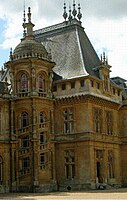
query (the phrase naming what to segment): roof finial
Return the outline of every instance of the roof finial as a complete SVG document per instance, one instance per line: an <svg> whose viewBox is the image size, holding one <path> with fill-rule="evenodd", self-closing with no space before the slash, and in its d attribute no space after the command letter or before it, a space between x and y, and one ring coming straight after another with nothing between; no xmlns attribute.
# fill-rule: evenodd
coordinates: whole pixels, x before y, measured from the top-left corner
<svg viewBox="0 0 127 200"><path fill-rule="evenodd" d="M75 18L77 14L77 10L75 9L76 3L75 5L75 0L73 0L73 9L72 13L74 17Z"/></svg>
<svg viewBox="0 0 127 200"><path fill-rule="evenodd" d="M108 65L108 58L105 53L104 51L102 56L101 54L101 61L103 65Z"/></svg>
<svg viewBox="0 0 127 200"><path fill-rule="evenodd" d="M26 35L26 31L25 26L26 20L25 7L25 0L24 1L24 6L23 19L23 27L24 29L23 33L23 37L27 36Z"/></svg>
<svg viewBox="0 0 127 200"><path fill-rule="evenodd" d="M64 18L66 22L67 16L66 7L66 3L64 1L64 8L63 6L64 10L63 16Z"/></svg>
<svg viewBox="0 0 127 200"><path fill-rule="evenodd" d="M31 9L32 8L28 7L28 21L30 24L31 20Z"/></svg>
<svg viewBox="0 0 127 200"><path fill-rule="evenodd" d="M23 24L24 29L26 29L26 30L24 30L24 37L26 37L26 36L32 36L33 37L33 27L34 27L34 24L31 22L31 11L30 11L30 7L28 7L28 14L27 15L28 15L28 23L25 23L25 22ZM24 19L26 19L24 18ZM25 21L26 21L26 20Z"/></svg>
<svg viewBox="0 0 127 200"><path fill-rule="evenodd" d="M102 54L100 55L101 63L103 62Z"/></svg>
<svg viewBox="0 0 127 200"><path fill-rule="evenodd" d="M77 16L79 20L80 21L82 17L82 14L80 10L81 10L80 3L78 5L78 15Z"/></svg>
<svg viewBox="0 0 127 200"><path fill-rule="evenodd" d="M71 23L72 18L71 11L71 6L69 4L69 17L68 18Z"/></svg>
<svg viewBox="0 0 127 200"><path fill-rule="evenodd" d="M12 49L11 47L10 49L10 60L12 61L13 60Z"/></svg>
<svg viewBox="0 0 127 200"><path fill-rule="evenodd" d="M106 56L106 63L108 66L108 56Z"/></svg>

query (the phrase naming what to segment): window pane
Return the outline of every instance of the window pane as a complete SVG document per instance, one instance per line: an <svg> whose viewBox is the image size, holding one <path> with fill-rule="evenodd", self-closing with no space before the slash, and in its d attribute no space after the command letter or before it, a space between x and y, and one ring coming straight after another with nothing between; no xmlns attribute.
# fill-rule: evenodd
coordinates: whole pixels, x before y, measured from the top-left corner
<svg viewBox="0 0 127 200"><path fill-rule="evenodd" d="M40 132L40 144L46 143L45 142L45 135L43 131L41 134Z"/></svg>
<svg viewBox="0 0 127 200"><path fill-rule="evenodd" d="M42 75L39 75L38 80L38 89L40 92L44 91L44 79Z"/></svg>
<svg viewBox="0 0 127 200"><path fill-rule="evenodd" d="M29 157L25 158L23 160L23 169L29 168L30 164Z"/></svg>
<svg viewBox="0 0 127 200"><path fill-rule="evenodd" d="M29 147L29 136L27 136L23 138L21 142L23 148Z"/></svg>
<svg viewBox="0 0 127 200"><path fill-rule="evenodd" d="M21 128L27 127L28 125L28 113L24 112L21 114Z"/></svg>
<svg viewBox="0 0 127 200"><path fill-rule="evenodd" d="M22 74L21 79L21 92L27 92L28 90L28 80L26 74Z"/></svg>

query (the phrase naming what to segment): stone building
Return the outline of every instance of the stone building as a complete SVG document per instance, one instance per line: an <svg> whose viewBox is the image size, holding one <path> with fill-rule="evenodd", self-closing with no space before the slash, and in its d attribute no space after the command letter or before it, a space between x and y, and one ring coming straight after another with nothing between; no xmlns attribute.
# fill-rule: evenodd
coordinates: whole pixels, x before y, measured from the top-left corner
<svg viewBox="0 0 127 200"><path fill-rule="evenodd" d="M19 191L23 192L32 191L37 192L91 189L95 189L99 187L127 186L127 160L126 156L127 146L127 81L119 77L110 78L111 67L108 63L105 53L99 58L94 49L82 26L80 5L78 5L78 13L74 2L73 7L73 11L69 10L69 15L67 18L66 7L64 3L64 22L48 27L39 30L33 31L34 24L31 21L31 11L28 7L28 21L26 24L25 10L23 24L24 32L23 37L15 49L10 51L10 60L5 65L5 70L1 71L0 94L0 192Z"/></svg>

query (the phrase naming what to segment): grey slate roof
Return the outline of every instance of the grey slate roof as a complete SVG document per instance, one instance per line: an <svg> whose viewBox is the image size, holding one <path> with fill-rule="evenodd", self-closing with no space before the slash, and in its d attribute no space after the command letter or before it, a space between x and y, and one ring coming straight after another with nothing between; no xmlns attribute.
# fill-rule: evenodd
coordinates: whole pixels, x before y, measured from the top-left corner
<svg viewBox="0 0 127 200"><path fill-rule="evenodd" d="M81 24L82 23L75 19L73 19L71 23L69 22L64 22L59 24L35 31L34 33L36 38L40 41L42 41L48 52L51 48L52 60L57 64L54 68L54 72L60 76L61 76L66 79L80 76L89 75L95 76L99 78L99 75L92 69L100 65L101 63L94 49L85 32L84 33L84 29L81 25Z"/></svg>

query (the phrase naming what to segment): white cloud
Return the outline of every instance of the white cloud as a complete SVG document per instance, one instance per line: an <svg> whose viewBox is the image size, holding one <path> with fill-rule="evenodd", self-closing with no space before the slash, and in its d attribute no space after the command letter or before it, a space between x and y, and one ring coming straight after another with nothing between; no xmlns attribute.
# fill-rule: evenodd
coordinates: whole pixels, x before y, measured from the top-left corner
<svg viewBox="0 0 127 200"><path fill-rule="evenodd" d="M111 75L115 76L119 75L126 79L127 79L127 74L126 70L127 60L126 56L127 52L127 14L126 10L127 6L127 1L125 0L80 0L81 6L81 11L83 15L82 22L83 20L83 26L85 26L87 35L89 37L98 53L98 55L102 53L103 49L107 49L109 60L109 64L113 66ZM4 35L4 39L0 46L1 48L6 49L10 49L10 47L15 47L19 43L22 36L23 28L22 29L23 15L23 7L24 1L18 0L6 0L4 1L0 0L0 18L6 20L6 25L2 33ZM63 11L63 5L64 1L56 0L26 0L26 9L29 5L32 10L32 22L36 24L35 29L39 29L46 26L61 22L63 21L62 15ZM69 0L65 0L67 3L67 13L69 6ZM78 4L79 0L77 0Z"/></svg>
<svg viewBox="0 0 127 200"><path fill-rule="evenodd" d="M100 56L105 49L106 49L108 56L109 63L112 67L112 71L111 75L114 76L121 76L126 79L127 79L127 72L126 68L127 64L127 60L126 56L127 52L127 40L126 35L127 37L127 32L126 19L121 19L117 21L110 20L100 21L93 18L92 18L88 20L86 26L86 31L91 39L91 41L93 41L94 46ZM88 25L90 24L91 26Z"/></svg>

